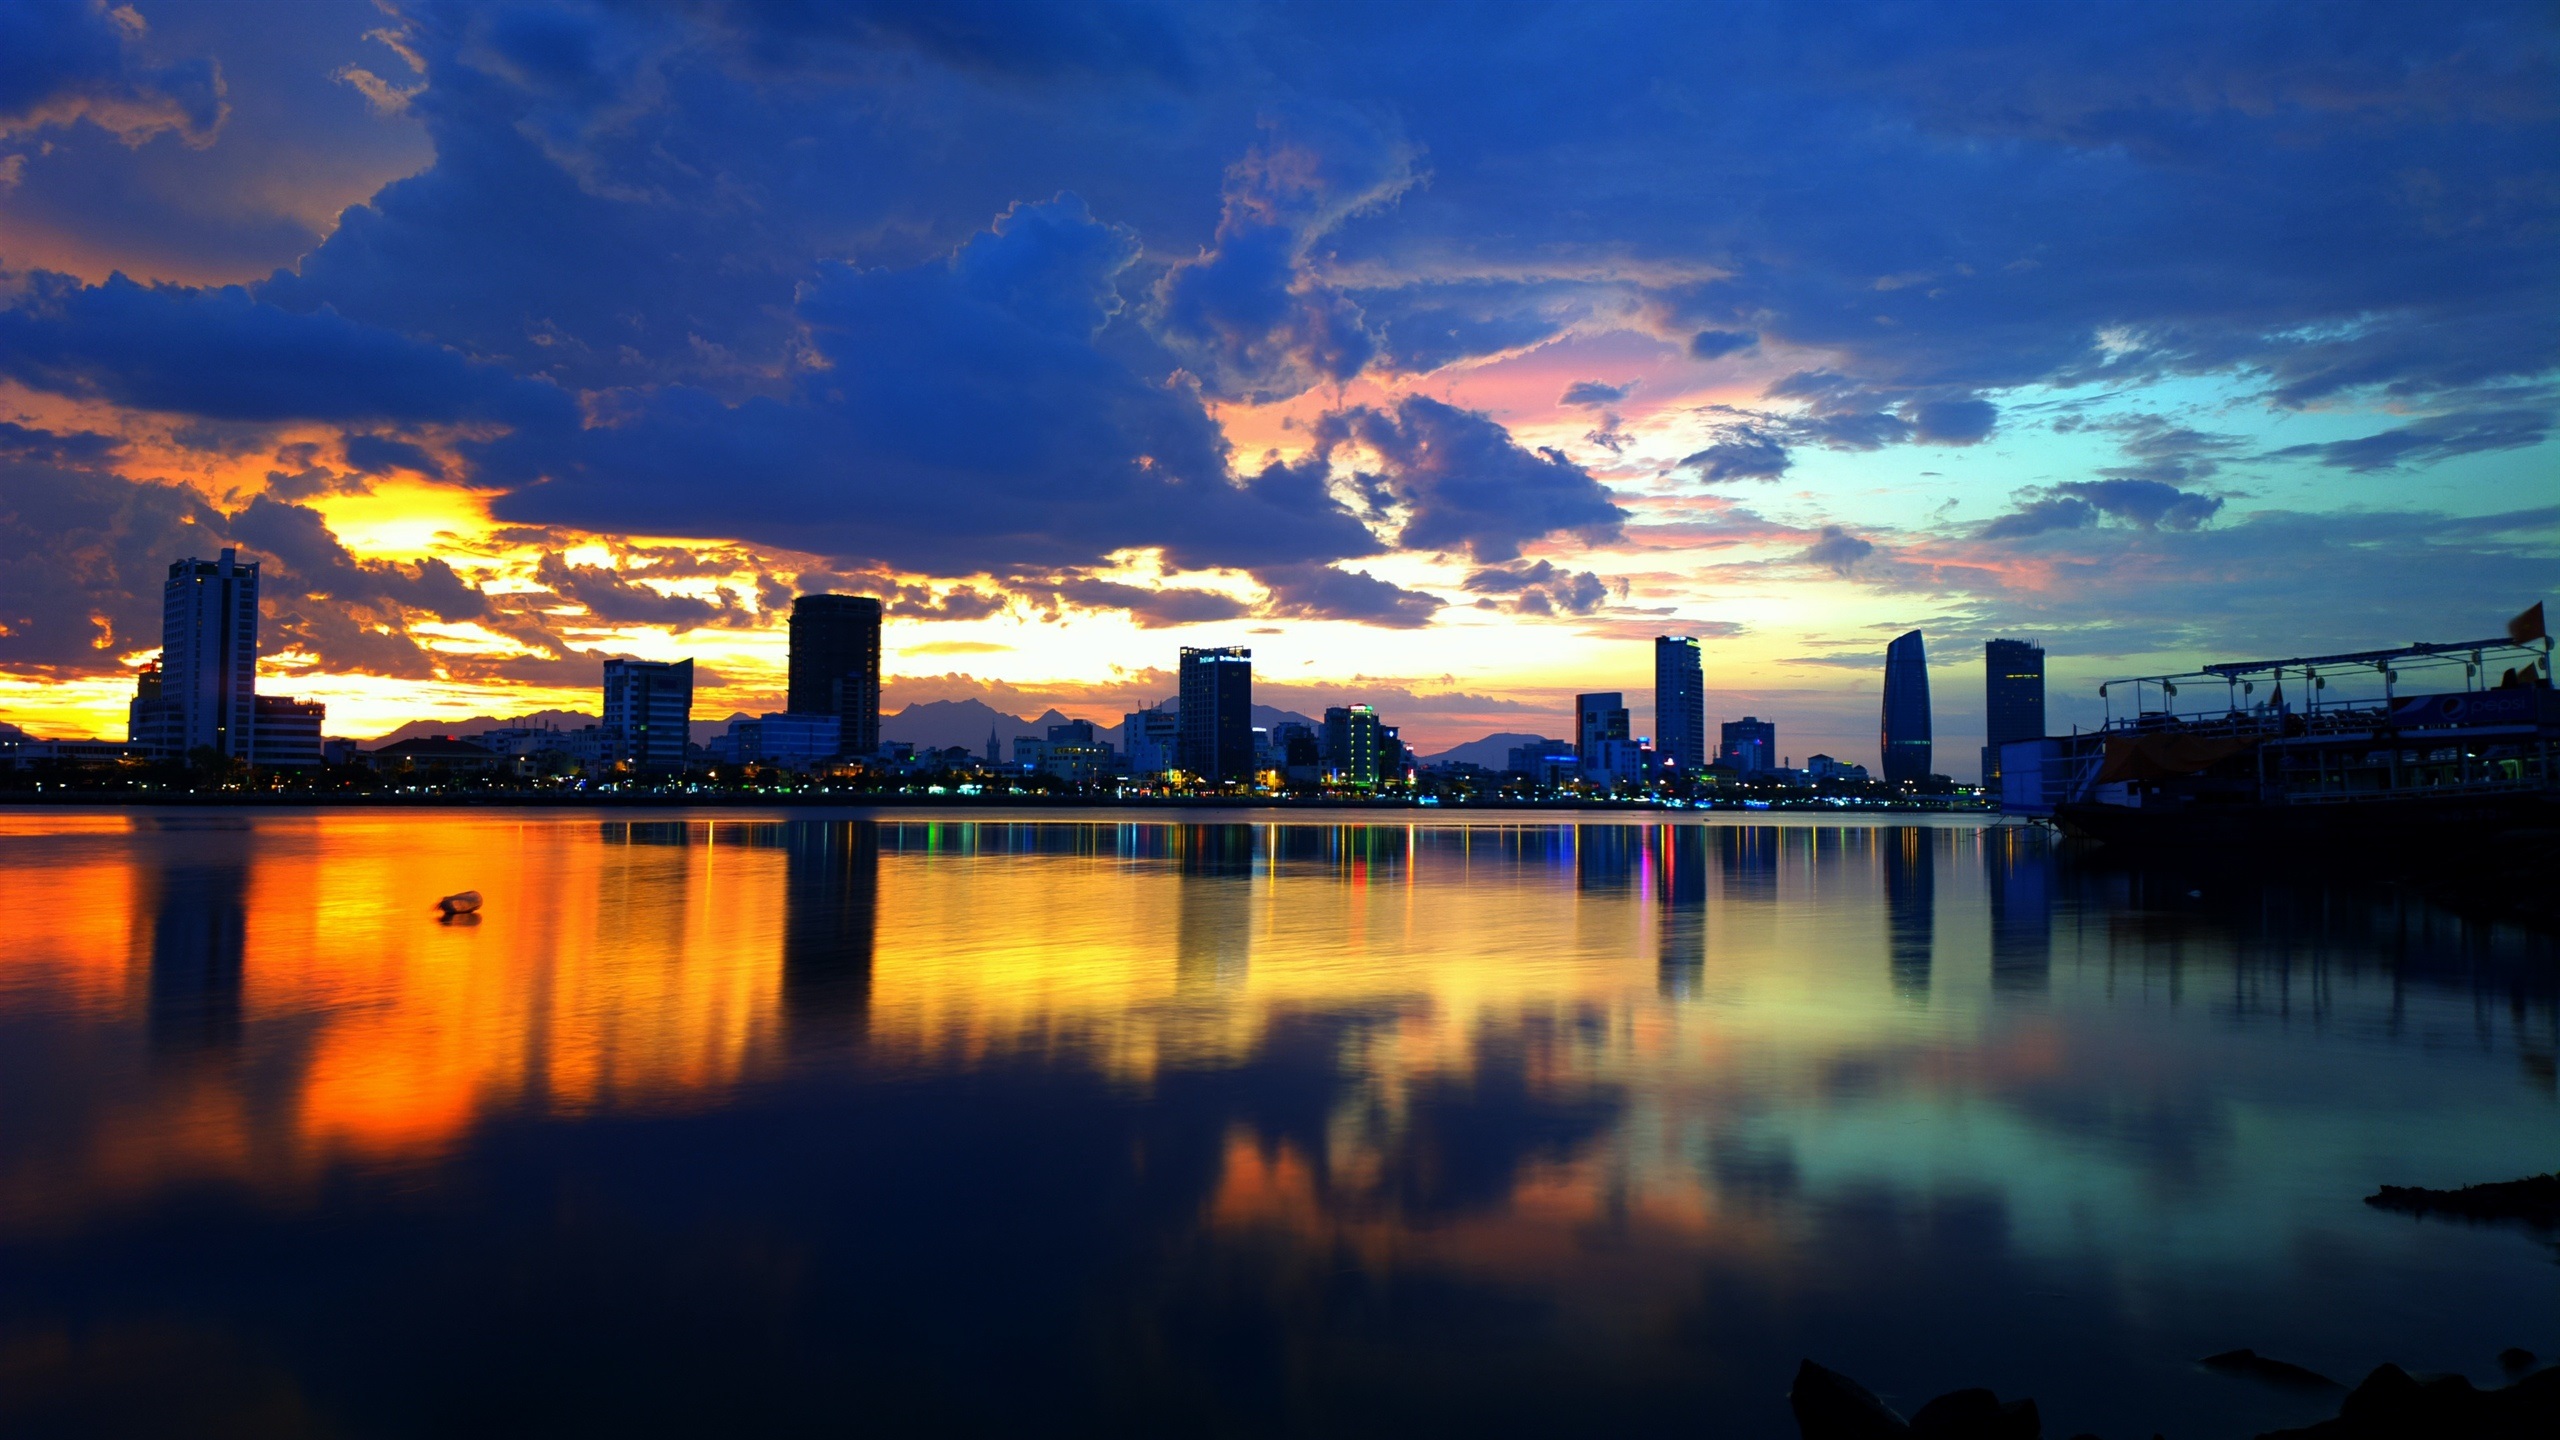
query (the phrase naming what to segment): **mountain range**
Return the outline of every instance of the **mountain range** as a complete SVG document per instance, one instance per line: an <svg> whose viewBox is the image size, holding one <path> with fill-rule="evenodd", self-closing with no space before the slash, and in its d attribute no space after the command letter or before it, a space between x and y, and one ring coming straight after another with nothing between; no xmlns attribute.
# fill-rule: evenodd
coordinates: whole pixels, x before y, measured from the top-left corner
<svg viewBox="0 0 2560 1440"><path fill-rule="evenodd" d="M1508 767L1510 752L1514 747L1535 745L1571 747L1571 742L1526 733L1500 732L1418 759L1425 766L1454 763L1471 763L1500 772Z"/></svg>
<svg viewBox="0 0 2560 1440"><path fill-rule="evenodd" d="M960 747L982 756L991 732L1001 741L1009 757L1014 738L1045 736L1048 727L1075 719L1054 707L1028 718L1004 713L974 698L913 703L881 720L882 740L909 743L920 749ZM500 728L536 725L573 730L599 721L592 713L545 709L522 716L412 721L364 743L368 750L410 738L437 736L467 737ZM1532 744L1570 744L1527 733L1501 732L1421 758L1426 763L1468 762L1498 770L1506 767L1511 747ZM1320 730L1321 722L1302 713L1258 704L1252 708L1253 724L1264 729L1295 722ZM743 715L691 721L690 737L699 744L725 733L731 720L749 718ZM1096 721L1097 730L1125 751L1124 724Z"/></svg>

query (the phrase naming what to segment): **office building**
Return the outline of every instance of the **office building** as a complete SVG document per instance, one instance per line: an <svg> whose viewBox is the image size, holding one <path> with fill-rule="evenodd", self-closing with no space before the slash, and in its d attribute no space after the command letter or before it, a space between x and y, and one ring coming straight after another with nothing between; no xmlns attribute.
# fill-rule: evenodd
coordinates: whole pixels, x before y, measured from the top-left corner
<svg viewBox="0 0 2560 1440"><path fill-rule="evenodd" d="M177 757L184 753L183 733L177 704L164 693L159 661L145 662L137 674L135 695L128 705L128 743L148 755L163 758Z"/></svg>
<svg viewBox="0 0 2560 1440"><path fill-rule="evenodd" d="M1700 643L1693 637L1660 636L1655 639L1655 673L1656 749L1665 764L1681 772L1696 772L1706 766L1706 731Z"/></svg>
<svg viewBox="0 0 2560 1440"><path fill-rule="evenodd" d="M1747 776L1776 769L1778 762L1775 750L1775 724L1747 716L1741 720L1722 724L1718 760L1739 775Z"/></svg>
<svg viewBox="0 0 2560 1440"><path fill-rule="evenodd" d="M1134 776L1155 776L1178 767L1179 759L1179 718L1176 711L1157 706L1127 714L1124 719L1123 740L1130 771Z"/></svg>
<svg viewBox="0 0 2560 1440"><path fill-rule="evenodd" d="M325 721L325 706L320 702L261 695L253 697L253 762L259 766L296 768L317 767L322 763L322 731Z"/></svg>
<svg viewBox="0 0 2560 1440"><path fill-rule="evenodd" d="M1575 741L1577 758L1585 775L1597 778L1606 774L1610 759L1602 750L1606 741L1627 741L1630 736L1629 720L1621 692L1601 692L1577 695Z"/></svg>
<svg viewBox="0 0 2560 1440"><path fill-rule="evenodd" d="M1324 749L1326 762L1339 783L1365 788L1375 787L1380 781L1381 726L1375 708L1365 705L1329 707L1324 714Z"/></svg>
<svg viewBox="0 0 2560 1440"><path fill-rule="evenodd" d="M1608 736L1600 739L1580 754L1582 778L1586 781L1618 788L1632 787L1644 779L1651 767L1655 752L1641 740L1620 736Z"/></svg>
<svg viewBox="0 0 2560 1440"><path fill-rule="evenodd" d="M1273 741L1284 780L1292 786L1313 786L1322 780L1324 767L1322 743L1312 728L1301 724L1291 723L1275 728Z"/></svg>
<svg viewBox="0 0 2560 1440"><path fill-rule="evenodd" d="M732 719L727 734L712 744L715 757L732 764L756 764L795 769L811 768L842 753L839 716L787 713L766 713L758 719Z"/></svg>
<svg viewBox="0 0 2560 1440"><path fill-rule="evenodd" d="M1866 781L1869 777L1865 767L1841 762L1827 754L1816 754L1809 758L1804 772L1812 780Z"/></svg>
<svg viewBox="0 0 2560 1440"><path fill-rule="evenodd" d="M1982 784L1995 789L2001 784L1999 759L2002 746L2015 741L2041 739L2045 734L2044 677L2044 653L2040 645L2025 641L1994 638L1985 644L1985 744L1982 754Z"/></svg>
<svg viewBox="0 0 2560 1440"><path fill-rule="evenodd" d="M259 564L238 562L236 550L223 549L217 562L187 558L171 564L164 590L163 645L158 674L158 701L167 708L145 717L159 754L178 759L207 748L238 761L253 760L256 734L255 693L258 635Z"/></svg>
<svg viewBox="0 0 2560 1440"><path fill-rule="evenodd" d="M1178 767L1196 780L1214 785L1250 781L1255 759L1251 721L1251 651L1245 647L1183 648L1179 660L1179 730Z"/></svg>
<svg viewBox="0 0 2560 1440"><path fill-rule="evenodd" d="M1513 747L1508 751L1507 772L1524 776L1540 786L1554 786L1572 779L1579 768L1579 757L1571 745L1561 741L1542 741L1525 746Z"/></svg>
<svg viewBox="0 0 2560 1440"><path fill-rule="evenodd" d="M685 764L694 681L694 662L689 659L673 663L617 659L604 661L602 728L618 759L641 771L681 770Z"/></svg>
<svg viewBox="0 0 2560 1440"><path fill-rule="evenodd" d="M876 598L822 593L796 597L789 619L788 711L793 714L838 716L841 754L867 755L879 750L881 604Z"/></svg>
<svg viewBox="0 0 2560 1440"><path fill-rule="evenodd" d="M1378 755L1379 781L1382 785L1402 785L1410 780L1412 767L1412 756L1401 740L1398 727L1381 725L1379 729Z"/></svg>
<svg viewBox="0 0 2560 1440"><path fill-rule="evenodd" d="M181 759L208 748L230 759L271 767L319 766L325 709L321 703L257 695L255 688L258 649L260 572L258 562L239 562L236 550L224 549L215 562L186 558L172 563L164 588L163 645L160 659L137 673L135 694L128 707L128 743L159 759Z"/></svg>
<svg viewBox="0 0 2560 1440"><path fill-rule="evenodd" d="M1924 782L1932 773L1931 711L1923 633L1916 629L1895 639L1888 648L1882 703L1881 739L1883 778L1887 784L1900 785Z"/></svg>

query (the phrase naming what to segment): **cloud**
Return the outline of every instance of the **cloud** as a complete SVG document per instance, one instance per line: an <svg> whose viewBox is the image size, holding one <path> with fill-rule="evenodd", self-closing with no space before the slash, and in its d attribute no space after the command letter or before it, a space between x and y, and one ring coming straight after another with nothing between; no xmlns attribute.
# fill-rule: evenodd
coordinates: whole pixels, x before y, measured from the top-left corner
<svg viewBox="0 0 2560 1440"><path fill-rule="evenodd" d="M2068 482L2033 492L2019 508L1984 525L1979 533L1986 539L2018 539L2060 529L2076 529L2112 520L2148 529L2195 530L2214 517L2226 503L2220 497L2197 494L2160 481L2145 479L2109 479L2084 482Z"/></svg>
<svg viewBox="0 0 2560 1440"><path fill-rule="evenodd" d="M1600 483L1557 451L1524 449L1491 418L1423 396L1407 396L1391 414L1373 407L1357 407L1326 416L1317 433L1326 453L1352 444L1374 455L1381 469L1357 477L1364 490L1404 514L1398 542L1409 549L1462 550L1481 564L1511 560L1524 542L1565 533L1593 542L1616 536L1626 516Z"/></svg>
<svg viewBox="0 0 2560 1440"><path fill-rule="evenodd" d="M2151 480L2175 485L2208 479L2219 472L2222 460L2247 447L2239 436L2206 432L2173 423L2157 415L2136 415L2098 422L2100 427L2120 433L2128 464L2104 469L2099 473L2113 478Z"/></svg>
<svg viewBox="0 0 2560 1440"><path fill-rule="evenodd" d="M1915 439L1921 443L1964 445L1979 443L1990 435L1997 421L1998 407L1978 398L1917 401L1911 406L1910 421Z"/></svg>
<svg viewBox="0 0 2560 1440"><path fill-rule="evenodd" d="M1837 525L1825 525L1820 531L1817 539L1796 557L1801 562L1822 566L1845 578L1876 555L1877 548L1872 542L1852 534Z"/></svg>
<svg viewBox="0 0 2560 1440"><path fill-rule="evenodd" d="M545 553L537 563L534 578L560 598L583 606L598 624L664 626L680 632L709 626L753 624L756 618L731 591L720 589L716 601L664 590L628 577L617 569L573 564L557 553Z"/></svg>
<svg viewBox="0 0 2560 1440"><path fill-rule="evenodd" d="M1544 560L1481 568L1467 575L1463 588L1482 595L1508 597L1503 607L1512 613L1541 616L1558 614L1589 615L1607 599L1610 586L1595 572L1566 570Z"/></svg>
<svg viewBox="0 0 2560 1440"><path fill-rule="evenodd" d="M1788 449L1765 430L1747 425L1729 428L1718 442L1681 459L1675 468L1695 471L1704 482L1713 483L1739 479L1776 480L1786 473L1792 461Z"/></svg>
<svg viewBox="0 0 2560 1440"><path fill-rule="evenodd" d="M1576 381L1568 386L1559 398L1558 404L1571 407L1600 408L1620 402L1635 389L1635 382L1613 385L1598 381Z"/></svg>
<svg viewBox="0 0 2560 1440"><path fill-rule="evenodd" d="M1759 342L1759 336L1754 332L1711 329L1703 329L1690 336L1687 349L1692 357L1702 360L1713 360L1751 348Z"/></svg>
<svg viewBox="0 0 2560 1440"><path fill-rule="evenodd" d="M2271 458L2307 459L2325 466L2365 473L2410 467L2460 455L2540 445L2549 435L2552 415L2545 409L2501 409L2447 413L2354 439L2292 446L2272 452Z"/></svg>
<svg viewBox="0 0 2560 1440"><path fill-rule="evenodd" d="M105 0L16 0L0 9L0 140L87 121L132 147L169 132L193 148L211 144L228 113L222 71L210 57L156 66L143 57L147 25L131 6L109 7Z"/></svg>
<svg viewBox="0 0 2560 1440"><path fill-rule="evenodd" d="M328 312L298 315L259 302L241 287L144 286L118 275L95 287L66 276L38 272L0 311L0 374L40 390L144 410L169 412L223 421L276 422L292 420L444 422L474 420L521 424L565 422L572 414L570 399L554 387Z"/></svg>
<svg viewBox="0 0 2560 1440"><path fill-rule="evenodd" d="M1416 180L1411 148L1347 111L1298 106L1285 118L1271 121L1266 139L1228 170L1222 217L1211 247L1169 269L1157 286L1151 319L1156 332L1215 395L1261 400L1278 399L1359 375L1379 351L1358 304L1314 273L1308 251L1329 231L1354 214L1390 203Z"/></svg>
<svg viewBox="0 0 2560 1440"><path fill-rule="evenodd" d="M159 646L162 588L170 561L189 555L210 556L227 543L224 518L191 489L172 484L133 480L93 467L107 453L88 434L63 434L10 425L0 438L0 554L0 655L12 669L53 673L107 670L120 654Z"/></svg>
<svg viewBox="0 0 2560 1440"><path fill-rule="evenodd" d="M1249 604L1231 595L1188 587L1150 587L1092 578L1059 581L1050 592L1062 600L1091 609L1116 609L1128 612L1141 628L1159 628L1233 620L1252 613Z"/></svg>
<svg viewBox="0 0 2560 1440"><path fill-rule="evenodd" d="M362 434L349 434L342 440L342 451L348 467L364 473L381 474L403 469L437 479L446 478L446 466L421 446L392 438Z"/></svg>
<svg viewBox="0 0 2560 1440"><path fill-rule="evenodd" d="M1437 596L1398 586L1365 573L1315 563L1256 570L1255 577L1270 593L1259 613L1280 618L1347 621L1386 628L1412 629L1427 626L1444 604Z"/></svg>
<svg viewBox="0 0 2560 1440"><path fill-rule="evenodd" d="M1330 495L1323 473L1275 463L1248 477L1231 474L1224 439L1193 395L1142 374L1094 341L1118 311L1116 280L1138 257L1133 235L1095 219L1079 198L1014 207L948 258L900 271L830 265L803 289L797 311L814 358L787 394L728 403L703 390L675 385L633 396L581 431L535 430L464 448L512 491L494 506L506 521L676 535L724 535L920 573L951 575L1098 568L1116 551L1159 547L1177 567L1251 567L1375 554L1378 540Z"/></svg>

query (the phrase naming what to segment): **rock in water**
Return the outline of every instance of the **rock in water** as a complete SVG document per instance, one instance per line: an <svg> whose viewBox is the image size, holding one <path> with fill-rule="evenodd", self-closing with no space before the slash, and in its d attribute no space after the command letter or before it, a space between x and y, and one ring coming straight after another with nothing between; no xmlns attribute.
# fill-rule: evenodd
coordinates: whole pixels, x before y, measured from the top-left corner
<svg viewBox="0 0 2560 1440"><path fill-rule="evenodd" d="M2042 1424L2033 1399L2024 1399L2003 1404L1988 1388L1972 1388L1944 1394L1923 1405L1910 1421L1909 1430L1915 1440L2017 1440L2039 1440Z"/></svg>
<svg viewBox="0 0 2560 1440"><path fill-rule="evenodd" d="M1788 1395L1803 1440L1895 1440L1912 1435L1912 1427L1868 1390L1846 1376L1808 1360L1802 1362Z"/></svg>
<svg viewBox="0 0 2560 1440"><path fill-rule="evenodd" d="M2252 1350L2243 1348L2204 1357L2199 1363L2210 1369L2290 1388L2344 1390L2343 1385L2307 1368L2258 1355Z"/></svg>
<svg viewBox="0 0 2560 1440"><path fill-rule="evenodd" d="M2385 1364L2374 1371L2345 1398L2336 1417L2311 1426L2267 1433L2259 1440L2400 1440L2404 1437L2426 1437L2430 1440L2545 1440L2560 1432L2560 1369L2544 1369L2501 1389L2481 1391L2460 1375L2416 1379L2396 1365Z"/></svg>

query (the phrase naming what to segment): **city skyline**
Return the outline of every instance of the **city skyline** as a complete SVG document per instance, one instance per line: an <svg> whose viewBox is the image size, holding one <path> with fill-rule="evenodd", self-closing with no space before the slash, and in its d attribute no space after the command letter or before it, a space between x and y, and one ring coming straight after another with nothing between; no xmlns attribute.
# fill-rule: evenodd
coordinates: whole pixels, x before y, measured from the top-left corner
<svg viewBox="0 0 2560 1440"><path fill-rule="evenodd" d="M2106 676L2490 633L2560 567L2550 310L2548 25L2493 6L2460 26L2380 8L2330 17L2321 47L2236 44L2212 7L2151 6L2113 31L2062 12L1914 31L1862 12L1523 10L1481 35L1432 35L1447 68L1408 69L1409 21L1236 8L1112 11L1070 45L862 23L810 32L735 8L561 12L553 48L487 5L65 3L30 8L27 41L68 59L0 125L0 719L46 735L113 735L158 629L158 566L231 547L265 565L265 689L324 702L338 732L581 706L604 659L697 660L706 712L784 710L789 596L827 590L881 597L881 707L947 698L1111 717L1172 691L1171 648L1254 645L1264 693L1377 702L1421 749L1549 725L1583 691L1649 692L1644 640L1670 632L1702 640L1710 723L1779 715L1795 748L1874 764L1883 641L1914 628L1938 641L1936 745L1951 758L1985 745L1981 644L2041 636L2054 726L2095 723ZM2103 94L2080 90L2091 45L2108 54Z"/></svg>

